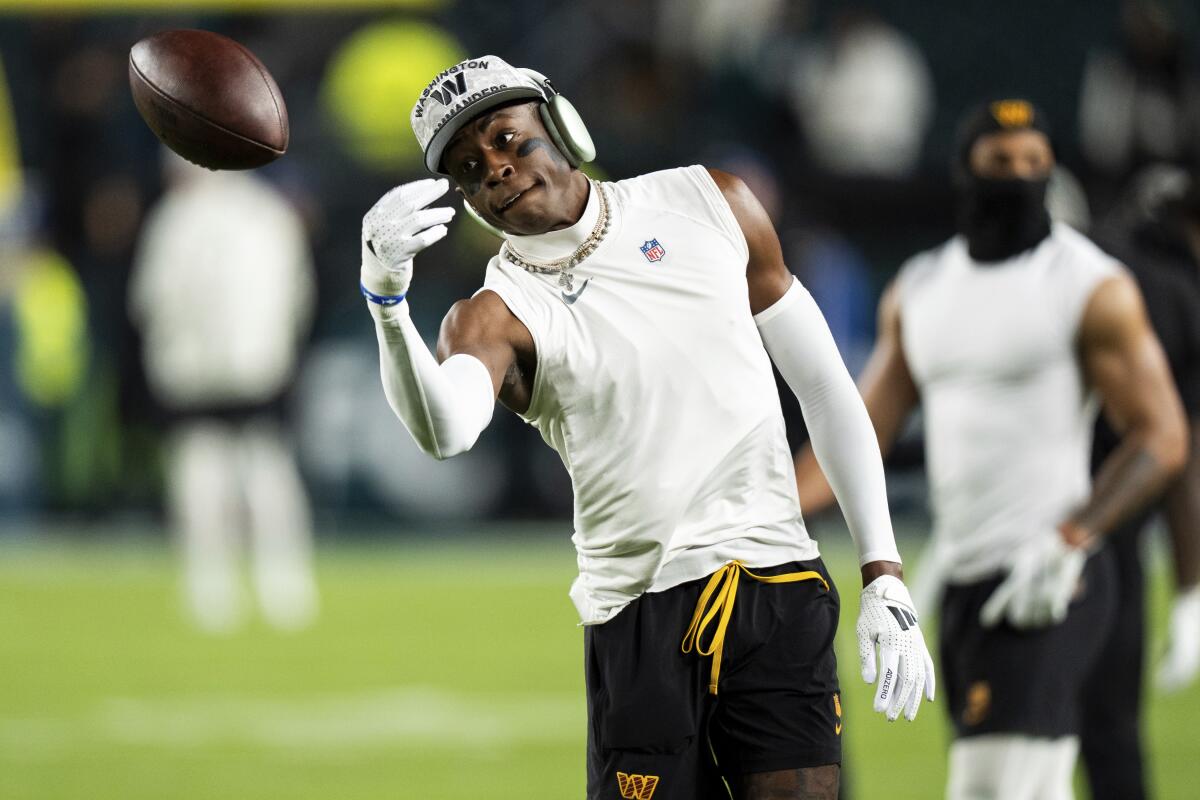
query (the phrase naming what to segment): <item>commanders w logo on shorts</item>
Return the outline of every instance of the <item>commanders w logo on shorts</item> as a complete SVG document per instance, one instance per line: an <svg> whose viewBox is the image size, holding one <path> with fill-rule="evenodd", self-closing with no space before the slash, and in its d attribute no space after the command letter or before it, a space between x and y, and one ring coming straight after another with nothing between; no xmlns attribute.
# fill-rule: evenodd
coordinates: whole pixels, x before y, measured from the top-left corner
<svg viewBox="0 0 1200 800"><path fill-rule="evenodd" d="M617 776L621 797L627 800L650 800L660 780L659 776L654 776L617 772Z"/></svg>

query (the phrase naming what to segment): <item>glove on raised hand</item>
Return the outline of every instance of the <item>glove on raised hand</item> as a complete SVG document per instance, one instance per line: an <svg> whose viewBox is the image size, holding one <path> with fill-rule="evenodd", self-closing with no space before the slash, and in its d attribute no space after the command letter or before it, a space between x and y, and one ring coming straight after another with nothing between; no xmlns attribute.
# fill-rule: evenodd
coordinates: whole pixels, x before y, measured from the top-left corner
<svg viewBox="0 0 1200 800"><path fill-rule="evenodd" d="M1070 546L1056 530L1032 542L1021 546L1014 554L1010 562L1008 574L993 592L980 610L980 621L986 627L993 627L1005 618L1014 628L1023 629L1047 626L1060 623L1066 618L1071 600L1077 589L1088 555L1085 548Z"/></svg>
<svg viewBox="0 0 1200 800"><path fill-rule="evenodd" d="M861 672L864 682L875 683L878 677L873 710L886 714L887 718L894 721L902 712L910 722L916 718L923 691L929 702L934 700L936 680L933 663L925 643L908 589L900 579L890 575L884 575L877 578L862 590L856 631L858 637Z"/></svg>
<svg viewBox="0 0 1200 800"><path fill-rule="evenodd" d="M454 216L456 209L452 207L424 208L446 192L449 185L447 179L423 179L397 186L382 196L363 218L361 283L366 290L380 297L401 298L407 293L412 278L413 256L445 237L448 231L446 225Z"/></svg>

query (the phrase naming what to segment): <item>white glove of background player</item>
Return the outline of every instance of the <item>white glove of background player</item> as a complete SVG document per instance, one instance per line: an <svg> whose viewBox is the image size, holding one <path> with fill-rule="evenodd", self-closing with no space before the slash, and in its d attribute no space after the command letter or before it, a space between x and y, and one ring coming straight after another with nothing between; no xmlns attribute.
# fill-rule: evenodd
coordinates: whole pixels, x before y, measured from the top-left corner
<svg viewBox="0 0 1200 800"><path fill-rule="evenodd" d="M411 281L414 255L448 235L446 226L457 210L453 207L424 208L448 190L448 181L444 179L422 179L395 187L380 198L364 217L362 231L362 263L360 279L369 292L385 296L400 296L406 293Z"/></svg>
<svg viewBox="0 0 1200 800"><path fill-rule="evenodd" d="M1179 691L1192 683L1200 670L1200 585L1178 594L1173 604L1170 616L1168 650L1158 669L1157 682L1160 689L1169 692Z"/></svg>
<svg viewBox="0 0 1200 800"><path fill-rule="evenodd" d="M861 593L859 615L856 628L858 639L862 680L872 684L878 679L874 703L874 711L885 713L888 719L894 721L902 711L908 720L915 720L923 692L929 701L933 701L935 692L934 666L917 621L917 615L907 588L901 580L893 576L883 575L872 581Z"/></svg>
<svg viewBox="0 0 1200 800"><path fill-rule="evenodd" d="M993 592L980 610L980 621L986 627L993 627L1005 619L1015 628L1024 629L1049 626L1060 623L1066 618L1070 602L1076 591L1088 554L1085 548L1070 546L1055 529L1036 541L1021 546L1014 554L1010 562L1008 574Z"/></svg>

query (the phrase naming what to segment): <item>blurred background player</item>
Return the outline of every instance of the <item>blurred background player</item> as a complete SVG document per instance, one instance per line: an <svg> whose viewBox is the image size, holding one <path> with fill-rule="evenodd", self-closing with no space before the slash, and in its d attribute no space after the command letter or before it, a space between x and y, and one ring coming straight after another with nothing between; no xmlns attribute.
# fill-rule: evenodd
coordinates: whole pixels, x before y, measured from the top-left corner
<svg viewBox="0 0 1200 800"><path fill-rule="evenodd" d="M1099 800L1136 800L1148 796L1141 733L1146 604L1143 552L1149 520L1161 511L1172 545L1176 595L1170 619L1168 652L1159 667L1158 684L1170 692L1192 683L1200 666L1200 445L1200 276L1200 188L1186 170L1162 164L1144 169L1133 182L1127 196L1099 229L1099 243L1123 262L1135 278L1146 301L1150 321L1161 343L1189 419L1191 444L1188 463L1181 476L1166 489L1161 501L1136 513L1111 533L1106 542L1117 558L1118 610L1098 665L1086 688L1081 737L1081 750L1092 795ZM1121 437L1106 418L1098 421L1093 451L1093 467L1099 469L1120 443Z"/></svg>
<svg viewBox="0 0 1200 800"><path fill-rule="evenodd" d="M244 172L209 172L164 152L169 190L150 214L140 242L129 294L129 314L142 333L145 372L153 395L171 419L172 432L166 453L167 509L183 553L185 608L200 627L213 632L229 631L243 617L239 572L242 548L250 548L254 592L266 622L287 631L307 626L316 612L317 598L311 562L311 521L307 496L281 422L282 404L307 332L314 301L314 278L304 225L285 198L262 179Z"/></svg>
<svg viewBox="0 0 1200 800"><path fill-rule="evenodd" d="M6 455L0 462L0 520L23 521L44 502L48 482L60 491L70 491L72 469L64 469L69 437L62 422L86 379L89 350L87 299L73 266L45 240L43 198L34 176L25 176L8 194L0 190L0 451ZM54 475L63 476L57 481L47 479Z"/></svg>
<svg viewBox="0 0 1200 800"><path fill-rule="evenodd" d="M900 569L875 436L819 309L786 267L772 223L752 193L737 177L698 166L651 173L615 183L594 182L577 168L594 157L592 141L574 108L542 76L487 55L454 65L435 76L416 102L410 119L431 173L451 175L470 212L504 236L480 290L453 305L442 324L435 360L410 317L408 295L415 255L446 236L455 208L425 208L449 188L444 179L405 183L386 194L363 218L361 289L376 325L385 395L421 449L440 460L468 451L491 421L497 400L535 427L569 467L575 496L575 536L579 574L569 594L585 627L589 798L740 799L835 798L838 793L842 722L833 643L839 600L802 521L770 363L778 367L797 396L851 525L863 583L857 632L863 679L878 683L874 707L890 719L915 717L923 695L933 699L934 673Z"/></svg>
<svg viewBox="0 0 1200 800"><path fill-rule="evenodd" d="M1151 164L1172 163L1194 168L1200 166L1200 75L1196 74L1195 24L1197 20L1196 4L1171 0L1122 0L1119 5L1120 37L1115 46L1093 47L1085 62L1080 89L1078 117L1081 150L1093 172L1093 204L1107 210L1134 176Z"/></svg>
<svg viewBox="0 0 1200 800"><path fill-rule="evenodd" d="M941 667L956 737L950 749L948 798L1071 798L1083 684L1097 660L1116 605L1113 567L1105 550L1090 556L1101 539L1157 494L1185 462L1185 422L1162 350L1149 326L1137 287L1118 263L1074 230L1050 220L1044 197L1055 159L1044 115L1024 99L992 101L967 115L961 125L955 175L960 193L959 236L908 261L881 300L879 338L859 384L884 452L890 450L911 410L922 403L934 520L933 559L948 584L941 603ZM1087 469L1097 394L1123 435L1091 483ZM802 507L815 510L828 503L828 490L810 449L796 457Z"/></svg>

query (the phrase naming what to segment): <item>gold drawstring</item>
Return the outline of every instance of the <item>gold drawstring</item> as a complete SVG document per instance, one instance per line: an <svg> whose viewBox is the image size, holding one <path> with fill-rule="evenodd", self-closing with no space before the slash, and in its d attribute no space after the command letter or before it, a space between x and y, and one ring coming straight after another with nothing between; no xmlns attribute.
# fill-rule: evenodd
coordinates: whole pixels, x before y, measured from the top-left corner
<svg viewBox="0 0 1200 800"><path fill-rule="evenodd" d="M724 642L728 625L734 606L740 574L744 573L752 579L765 583L787 583L818 579L829 590L828 581L817 571L805 571L769 576L760 576L747 569L742 562L734 560L723 566L713 574L698 600L695 611L687 632L681 644L681 649L684 654L694 651L701 656L712 656L709 692L714 695L718 693L718 682ZM702 637L705 630L719 613L720 617L707 648L702 643Z"/></svg>

